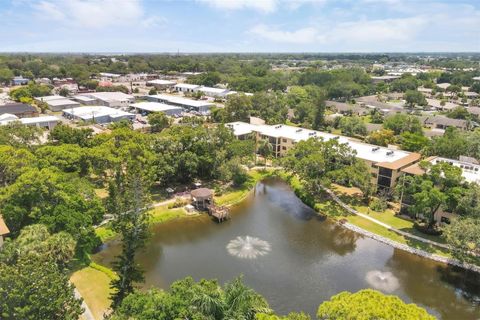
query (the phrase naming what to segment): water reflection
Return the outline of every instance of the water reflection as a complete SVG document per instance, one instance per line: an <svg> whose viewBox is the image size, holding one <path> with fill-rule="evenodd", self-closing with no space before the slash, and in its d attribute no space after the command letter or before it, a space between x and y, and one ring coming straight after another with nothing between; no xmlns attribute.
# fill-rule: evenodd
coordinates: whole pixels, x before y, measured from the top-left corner
<svg viewBox="0 0 480 320"><path fill-rule="evenodd" d="M352 232L318 216L298 199L285 183L271 180L257 185L256 194L231 211L231 219L221 224L213 223L206 214L193 219L176 220L155 226L152 237L145 251L138 254L138 262L145 271L145 289L154 286L166 288L174 281L189 275L198 280L202 278L215 278L222 282L228 281L240 274L244 274L245 282L267 298L273 308L282 315L295 310L303 310L314 316L321 302L342 291L356 291L366 288L375 288L400 296L404 301L417 303L439 318L461 320L479 319L480 307L476 302L480 293L480 279L465 272L453 269L396 249ZM121 248L114 241L104 250L93 257L96 262L108 265ZM230 252L226 247L234 239ZM232 258L232 253L237 257L241 255L240 259Z"/></svg>

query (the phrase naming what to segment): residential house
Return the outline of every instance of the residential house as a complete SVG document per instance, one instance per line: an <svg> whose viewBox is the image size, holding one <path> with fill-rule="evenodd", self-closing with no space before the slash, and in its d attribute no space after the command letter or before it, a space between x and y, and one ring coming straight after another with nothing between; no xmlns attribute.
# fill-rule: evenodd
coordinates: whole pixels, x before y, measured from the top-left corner
<svg viewBox="0 0 480 320"><path fill-rule="evenodd" d="M27 117L35 117L39 115L38 110L34 107L28 104L22 103L9 103L4 105L0 105L0 115L5 114L9 114L14 115L20 118Z"/></svg>
<svg viewBox="0 0 480 320"><path fill-rule="evenodd" d="M461 119L454 119L439 115L434 115L436 116L430 116L426 117L423 121L424 126L425 126L431 129L442 129L444 130L450 127L453 127L462 130L468 130L469 128L469 121Z"/></svg>
<svg viewBox="0 0 480 320"><path fill-rule="evenodd" d="M0 216L0 249L3 245L4 241L4 237L10 233L10 231L5 222L1 214Z"/></svg>

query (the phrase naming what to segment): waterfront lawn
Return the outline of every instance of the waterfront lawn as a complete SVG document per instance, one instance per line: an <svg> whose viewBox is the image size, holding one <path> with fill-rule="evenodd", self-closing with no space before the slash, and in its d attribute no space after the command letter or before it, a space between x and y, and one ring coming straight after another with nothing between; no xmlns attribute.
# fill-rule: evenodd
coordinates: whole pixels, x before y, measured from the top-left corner
<svg viewBox="0 0 480 320"><path fill-rule="evenodd" d="M70 279L80 293L96 319L103 319L104 312L110 307L111 301L109 298L112 292L110 285L111 278L105 273L91 267L87 267L73 273Z"/></svg>
<svg viewBox="0 0 480 320"><path fill-rule="evenodd" d="M452 257L448 250L444 249L416 240L405 237L387 229L369 220L363 218L359 216L352 215L346 217L349 223L383 237L390 239L399 243L405 244L413 248L420 249L430 253L439 255L444 256L450 258Z"/></svg>
<svg viewBox="0 0 480 320"><path fill-rule="evenodd" d="M104 243L108 241L111 240L117 236L116 232L111 229L108 223L106 225L99 227L98 226L95 230L96 235L99 237L103 244Z"/></svg>
<svg viewBox="0 0 480 320"><path fill-rule="evenodd" d="M151 216L150 223L153 224L162 223L171 220L180 218L188 216L187 215L187 213L184 208L174 208L170 209L166 206L161 206L155 208L148 212Z"/></svg>
<svg viewBox="0 0 480 320"><path fill-rule="evenodd" d="M373 218L389 225L396 229L433 241L440 243L446 243L442 237L438 236L430 235L423 233L415 228L413 220L406 219L397 215L394 210L390 209L380 212L375 211L371 209L361 201L361 191L356 188L350 188L333 184L331 189L346 203L361 213L368 215Z"/></svg>
<svg viewBox="0 0 480 320"><path fill-rule="evenodd" d="M216 205L225 206L230 206L235 204L243 200L257 183L262 180L270 176L274 173L274 170L268 168L265 170L252 170L248 172L249 177L247 181L243 185L238 187L232 186L228 187L222 194L214 197Z"/></svg>

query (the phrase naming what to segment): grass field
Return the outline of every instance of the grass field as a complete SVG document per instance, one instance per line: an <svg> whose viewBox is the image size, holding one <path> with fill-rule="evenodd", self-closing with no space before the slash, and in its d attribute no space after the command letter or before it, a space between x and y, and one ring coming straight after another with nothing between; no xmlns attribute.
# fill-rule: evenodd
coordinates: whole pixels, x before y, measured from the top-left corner
<svg viewBox="0 0 480 320"><path fill-rule="evenodd" d="M103 319L103 314L109 307L111 302L109 298L111 291L109 287L111 278L105 273L90 267L85 268L75 272L70 279L80 293L91 310L96 319Z"/></svg>

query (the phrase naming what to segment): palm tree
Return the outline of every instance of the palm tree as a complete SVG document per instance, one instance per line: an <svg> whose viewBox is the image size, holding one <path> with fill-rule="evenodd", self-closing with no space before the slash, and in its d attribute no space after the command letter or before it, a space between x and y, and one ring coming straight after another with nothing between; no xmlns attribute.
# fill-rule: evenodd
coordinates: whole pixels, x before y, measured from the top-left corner
<svg viewBox="0 0 480 320"><path fill-rule="evenodd" d="M273 151L273 147L271 143L266 139L262 139L264 140L260 140L257 152L264 157L265 161L265 169L267 165L267 161L268 157L272 155Z"/></svg>

